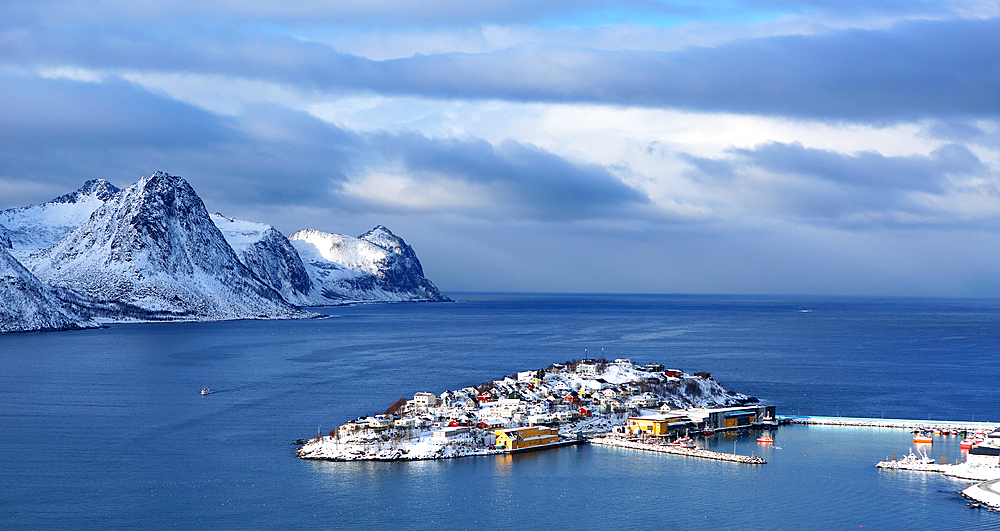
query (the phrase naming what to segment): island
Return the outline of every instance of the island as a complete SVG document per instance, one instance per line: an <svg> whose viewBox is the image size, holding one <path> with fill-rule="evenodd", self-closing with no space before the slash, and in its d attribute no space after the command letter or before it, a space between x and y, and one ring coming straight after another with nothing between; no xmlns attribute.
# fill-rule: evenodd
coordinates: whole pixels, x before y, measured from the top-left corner
<svg viewBox="0 0 1000 531"><path fill-rule="evenodd" d="M411 399L402 398L389 406L384 414L357 418L314 438L300 441L299 458L340 461L359 460L421 460L520 452L577 444L590 439L601 444L644 445L700 457L716 458L762 465L761 459L746 460L720 456L734 456L695 448L687 434L754 428L771 428L775 418L774 406L760 405L758 399L726 389L705 372L691 374L656 363L640 365L624 357L610 361L602 359L573 360L534 370L523 371L475 386L440 393L416 392Z"/></svg>

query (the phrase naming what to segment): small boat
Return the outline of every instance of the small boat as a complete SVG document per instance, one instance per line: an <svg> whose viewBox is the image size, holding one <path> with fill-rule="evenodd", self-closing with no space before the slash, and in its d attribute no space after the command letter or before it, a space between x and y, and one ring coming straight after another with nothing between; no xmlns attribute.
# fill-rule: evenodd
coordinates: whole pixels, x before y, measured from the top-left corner
<svg viewBox="0 0 1000 531"><path fill-rule="evenodd" d="M774 439L768 435L762 435L756 439L758 443L763 443L767 444L775 442L774 441Z"/></svg>
<svg viewBox="0 0 1000 531"><path fill-rule="evenodd" d="M693 440L689 437L684 437L676 440L667 444L671 446L687 448L695 448L696 446Z"/></svg>
<svg viewBox="0 0 1000 531"><path fill-rule="evenodd" d="M715 430L708 428L707 428L702 431L702 435L707 436L711 436L715 434Z"/></svg>
<svg viewBox="0 0 1000 531"><path fill-rule="evenodd" d="M915 434L912 441L916 444L933 444L933 438L925 434Z"/></svg>
<svg viewBox="0 0 1000 531"><path fill-rule="evenodd" d="M201 390L201 394L203 395L207 395L210 394L210 389L206 387Z"/></svg>

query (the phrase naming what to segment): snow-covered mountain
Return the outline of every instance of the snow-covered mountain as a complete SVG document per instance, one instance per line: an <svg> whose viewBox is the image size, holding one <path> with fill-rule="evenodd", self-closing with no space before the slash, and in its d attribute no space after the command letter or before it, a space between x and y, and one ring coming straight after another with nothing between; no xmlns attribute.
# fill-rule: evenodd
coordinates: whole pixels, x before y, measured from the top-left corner
<svg viewBox="0 0 1000 531"><path fill-rule="evenodd" d="M11 249L12 245L10 231L0 224L0 248L7 249Z"/></svg>
<svg viewBox="0 0 1000 531"><path fill-rule="evenodd" d="M93 300L95 311L105 311L104 317L117 318L217 320L252 318L297 318L313 315L292 306L241 262L211 219L201 199L184 179L157 172L110 197L82 224L53 246L31 254L25 260L25 265L42 280L54 286L79 293Z"/></svg>
<svg viewBox="0 0 1000 531"><path fill-rule="evenodd" d="M210 216L242 263L250 269L260 280L279 293L289 302L303 306L316 305L310 294L313 290L313 284L299 255L286 237L270 225L230 218L217 213Z"/></svg>
<svg viewBox="0 0 1000 531"><path fill-rule="evenodd" d="M298 231L288 238L305 264L314 285L314 304L354 301L450 301L424 275L420 263L411 247L383 226L378 226L358 238L308 229Z"/></svg>
<svg viewBox="0 0 1000 531"><path fill-rule="evenodd" d="M120 190L116 187L103 179L89 180L77 191L63 195L45 203L0 211L0 222L9 232L9 238L14 250L37 250L52 246L76 228L83 224L90 216L112 196Z"/></svg>
<svg viewBox="0 0 1000 531"><path fill-rule="evenodd" d="M19 263L10 253L7 246L0 245L0 333L51 330L63 330L89 328L95 328L100 326L71 305L59 299L48 286L44 284Z"/></svg>
<svg viewBox="0 0 1000 531"><path fill-rule="evenodd" d="M351 302L410 301L448 301L425 276L412 248L381 225L358 238L306 229L287 238L271 226L217 215L209 216L200 198L186 181L159 171L122 191L103 179L89 181L78 190L42 204L0 211L0 248L4 250L3 331L74 328L93 325L93 317L102 321L131 320L212 320L254 318L295 318L315 315L294 306L318 306ZM32 303L17 297L30 295Z"/></svg>

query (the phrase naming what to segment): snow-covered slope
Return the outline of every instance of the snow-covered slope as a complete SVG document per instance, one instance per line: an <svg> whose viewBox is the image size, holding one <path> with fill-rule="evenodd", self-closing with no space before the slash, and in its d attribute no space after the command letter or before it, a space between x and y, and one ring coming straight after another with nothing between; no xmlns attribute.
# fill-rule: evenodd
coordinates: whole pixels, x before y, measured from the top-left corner
<svg viewBox="0 0 1000 531"><path fill-rule="evenodd" d="M10 241L14 250L39 250L53 245L83 223L119 189L103 179L89 180L77 191L58 197L45 203L0 211L0 223L10 231Z"/></svg>
<svg viewBox="0 0 1000 531"><path fill-rule="evenodd" d="M451 300L440 293L433 283L424 277L420 263L411 247L384 227L380 225L358 238L308 229L301 230L288 237L305 264L314 285L314 304L323 304L352 301L446 301Z"/></svg>
<svg viewBox="0 0 1000 531"><path fill-rule="evenodd" d="M241 262L211 219L200 198L184 179L157 172L109 198L81 225L52 247L31 254L25 261L30 270L42 280L54 286L78 292L95 301L95 308L105 311L104 317L117 318L217 320L251 318L294 318L312 315L289 304L274 290L264 284Z"/></svg>
<svg viewBox="0 0 1000 531"><path fill-rule="evenodd" d="M0 225L0 248L7 249L11 249L12 245L10 232L2 225Z"/></svg>
<svg viewBox="0 0 1000 531"><path fill-rule="evenodd" d="M217 213L210 216L242 263L246 266L263 282L280 293L289 302L299 305L315 304L309 297L313 285L304 265L297 252L286 237L270 225L230 218Z"/></svg>
<svg viewBox="0 0 1000 531"><path fill-rule="evenodd" d="M70 305L58 299L49 287L45 285L19 263L9 252L5 246L0 246L0 333L32 331L94 328L100 326Z"/></svg>

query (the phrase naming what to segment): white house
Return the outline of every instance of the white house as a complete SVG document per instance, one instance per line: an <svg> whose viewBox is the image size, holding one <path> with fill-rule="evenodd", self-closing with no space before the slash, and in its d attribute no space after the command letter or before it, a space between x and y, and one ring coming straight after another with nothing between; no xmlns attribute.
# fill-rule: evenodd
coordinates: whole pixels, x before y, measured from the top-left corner
<svg viewBox="0 0 1000 531"><path fill-rule="evenodd" d="M437 398L434 394L426 392L417 392L414 396L413 403L418 407L431 407L435 406L437 402Z"/></svg>

